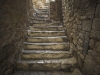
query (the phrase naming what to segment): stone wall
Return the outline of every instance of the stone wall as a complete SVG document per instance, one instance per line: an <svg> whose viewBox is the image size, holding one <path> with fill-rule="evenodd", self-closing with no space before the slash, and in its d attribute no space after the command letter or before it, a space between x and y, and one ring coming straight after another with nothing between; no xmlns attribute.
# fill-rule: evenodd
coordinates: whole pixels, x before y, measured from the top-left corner
<svg viewBox="0 0 100 75"><path fill-rule="evenodd" d="M62 14L61 16L62 12L62 7L61 9L62 5L61 0L54 0L56 1L51 1L50 4L50 19L53 20L58 21L62 21Z"/></svg>
<svg viewBox="0 0 100 75"><path fill-rule="evenodd" d="M70 50L73 51L74 54L77 59L78 63L78 69L79 67L84 74L85 75L99 75L100 73L100 0L62 0L63 17L63 22L68 38L70 42Z"/></svg>
<svg viewBox="0 0 100 75"><path fill-rule="evenodd" d="M29 23L28 24L29 20L30 12L29 10L31 9L30 5L30 1L32 0L0 0L0 75L10 75L10 72L11 74L14 70L14 67L19 54L21 49L22 49L22 45L24 38L26 34L24 30L26 30Z"/></svg>

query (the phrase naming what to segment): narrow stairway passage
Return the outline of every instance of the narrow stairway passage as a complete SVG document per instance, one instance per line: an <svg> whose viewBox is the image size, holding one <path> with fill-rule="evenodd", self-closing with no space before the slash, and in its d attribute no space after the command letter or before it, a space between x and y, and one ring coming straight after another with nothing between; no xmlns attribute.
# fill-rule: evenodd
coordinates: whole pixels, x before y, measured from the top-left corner
<svg viewBox="0 0 100 75"><path fill-rule="evenodd" d="M23 42L24 46L24 47L21 52L19 56L19 58L17 62L16 71L14 74L15 75L67 75L81 75L81 73L76 67L77 62L75 57L74 57L72 53L69 49L69 41L67 39L67 35L65 33L62 23L59 21L49 21L48 16L49 18L48 13L43 14L38 13L38 16L33 17L31 21L32 21L27 32L27 38L25 42ZM46 9L39 9L40 12L48 12L48 10ZM67 72L62 72L65 71Z"/></svg>

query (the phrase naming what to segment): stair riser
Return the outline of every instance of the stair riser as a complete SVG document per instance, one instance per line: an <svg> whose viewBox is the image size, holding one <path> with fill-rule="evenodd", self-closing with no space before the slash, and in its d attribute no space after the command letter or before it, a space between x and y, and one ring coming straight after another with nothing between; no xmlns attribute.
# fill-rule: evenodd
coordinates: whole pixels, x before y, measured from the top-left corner
<svg viewBox="0 0 100 75"><path fill-rule="evenodd" d="M47 12L45 13L36 13L36 15L49 15L49 13Z"/></svg>
<svg viewBox="0 0 100 75"><path fill-rule="evenodd" d="M64 51L62 50L68 51L69 49L69 44L63 45L59 44L59 45L52 44L54 45L37 45L33 44L35 45L25 45L25 49L28 50L60 50Z"/></svg>
<svg viewBox="0 0 100 75"><path fill-rule="evenodd" d="M37 71L42 70L52 70L59 69L60 65L61 64L44 64L46 65L42 64L18 64L17 69L20 70L24 71L22 70L26 71L30 71L39 70Z"/></svg>
<svg viewBox="0 0 100 75"><path fill-rule="evenodd" d="M47 10L39 10L39 12L44 13L49 13L49 11Z"/></svg>
<svg viewBox="0 0 100 75"><path fill-rule="evenodd" d="M51 21L45 18L44 19L42 18L32 18L31 21L35 21L39 22L43 21L41 22L47 21Z"/></svg>
<svg viewBox="0 0 100 75"><path fill-rule="evenodd" d="M67 38L27 38L27 42L29 42L39 43L43 42L41 43L45 42L43 43L55 42L59 43L63 42L67 42Z"/></svg>
<svg viewBox="0 0 100 75"><path fill-rule="evenodd" d="M58 23L54 24L50 24L46 23L47 24L31 24L31 26L36 26L41 27L45 26L43 27L47 26L45 27L52 26L60 26L62 25Z"/></svg>
<svg viewBox="0 0 100 75"><path fill-rule="evenodd" d="M46 14L36 14L36 16L41 17L48 17L50 15ZM47 12L46 11L46 13L47 13Z"/></svg>
<svg viewBox="0 0 100 75"><path fill-rule="evenodd" d="M44 59L40 60L35 60L25 61L19 60L17 63L17 69L20 70L25 70L23 71L27 70L25 71L30 70L39 70L37 71L42 70L56 70L67 69L72 66L74 67L76 64L76 58L72 57L73 58L61 59L57 59L53 60L55 59L51 60L53 59L47 60L42 60Z"/></svg>
<svg viewBox="0 0 100 75"><path fill-rule="evenodd" d="M37 23L45 23L47 21L43 20L34 20L30 22Z"/></svg>
<svg viewBox="0 0 100 75"><path fill-rule="evenodd" d="M50 27L54 26L57 27L58 26L62 26L59 24L51 25L53 24L49 25L51 24L44 24L40 23L42 24L31 24L31 26L36 27L47 27L52 26Z"/></svg>
<svg viewBox="0 0 100 75"><path fill-rule="evenodd" d="M64 69L68 69L68 68L72 66L70 65L62 64L62 65L59 63L53 63L47 64L49 63L45 64L30 64L25 63L21 64L17 64L17 70L26 71L40 71L38 70L43 71L50 70L48 71L52 70L51 71Z"/></svg>
<svg viewBox="0 0 100 75"><path fill-rule="evenodd" d="M21 58L23 60L32 60L45 59L53 59L66 58L72 57L72 55L71 54L63 53L22 53Z"/></svg>
<svg viewBox="0 0 100 75"><path fill-rule="evenodd" d="M57 28L36 28L30 27L30 30L35 31L62 31L64 29L62 27L60 28L61 27Z"/></svg>
<svg viewBox="0 0 100 75"><path fill-rule="evenodd" d="M66 36L64 32L28 32L28 36L40 37L44 37L57 36Z"/></svg>

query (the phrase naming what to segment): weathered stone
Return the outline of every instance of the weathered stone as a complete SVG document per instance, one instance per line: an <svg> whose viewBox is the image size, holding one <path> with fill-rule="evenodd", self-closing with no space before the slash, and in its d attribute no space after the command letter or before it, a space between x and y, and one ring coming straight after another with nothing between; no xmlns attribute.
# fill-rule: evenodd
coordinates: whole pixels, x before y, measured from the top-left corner
<svg viewBox="0 0 100 75"><path fill-rule="evenodd" d="M91 38L89 45L90 48L94 48L95 41L92 39Z"/></svg>
<svg viewBox="0 0 100 75"><path fill-rule="evenodd" d="M93 20L93 24L92 29L96 30L100 30L100 18L96 18Z"/></svg>
<svg viewBox="0 0 100 75"><path fill-rule="evenodd" d="M22 29L25 30L27 26L27 20L29 17L25 15L27 15L27 11L29 10L32 9L27 7L28 6L31 7L28 5L30 1L28 0L23 1L19 0L15 0L5 1L1 0L0 3L0 17L1 15L0 20L1 20L0 23L0 64L3 66L0 66L0 75L11 75L11 74L13 71L13 69L15 66L16 65L15 62L16 61L18 57L18 52L19 54L22 44L23 40L22 36L24 36L24 31L23 33ZM27 10L26 8L27 8L29 9ZM26 4L27 2L27 5Z"/></svg>
<svg viewBox="0 0 100 75"><path fill-rule="evenodd" d="M78 41L78 43L81 47L83 44L83 40L79 38Z"/></svg>
<svg viewBox="0 0 100 75"><path fill-rule="evenodd" d="M97 15L97 17L100 17L100 7L99 9L100 5L100 4L98 4L96 10L95 15Z"/></svg>
<svg viewBox="0 0 100 75"><path fill-rule="evenodd" d="M80 50L78 51L82 53L83 49L83 47L79 45L77 45L77 49Z"/></svg>
<svg viewBox="0 0 100 75"><path fill-rule="evenodd" d="M82 28L84 31L90 31L91 29L91 27L92 21L85 21L84 23L83 21Z"/></svg>
<svg viewBox="0 0 100 75"><path fill-rule="evenodd" d="M85 35L85 40L88 41L89 41L90 36L89 38L90 35L89 32L86 32Z"/></svg>
<svg viewBox="0 0 100 75"><path fill-rule="evenodd" d="M98 52L100 52L100 42L97 42L95 45L95 50Z"/></svg>
<svg viewBox="0 0 100 75"><path fill-rule="evenodd" d="M83 20L87 18L87 16L81 16L80 19L82 20L83 18Z"/></svg>
<svg viewBox="0 0 100 75"><path fill-rule="evenodd" d="M67 21L65 25L66 25L66 27L68 38L70 41L70 50L72 50L76 48L77 50L75 52L79 51L79 54L74 56L77 57L78 57L78 61L80 68L81 69L82 69L84 64L84 58L87 54L88 56L88 50L90 50L94 52L94 50L95 52L97 47L98 50L99 48L99 44L97 44L95 43L100 40L100 18L99 20L100 14L100 8L99 10L100 4L100 0L96 0L88 1L90 0L85 1L85 0L80 1L78 0L74 0L73 4L71 0L69 1L70 0L66 1L65 1L67 8L66 7L66 12L67 12L69 13L67 14L68 13L64 14L67 15L65 14L69 15L64 18L66 19L71 19L73 17L74 19L69 22L68 20ZM87 68L86 70L84 68L84 72L86 71L86 72L85 75L92 75L92 73L94 73L94 75L97 74L95 75L99 74L99 72L95 70L96 71L94 72L90 72L92 71L95 69L92 70L93 69L90 68L94 68L96 67L93 67L91 65L94 63L89 64L89 63L89 62L88 62L85 61L86 64L87 62L87 65L88 63ZM73 14L73 16L69 14L71 14L71 12L75 12ZM93 62L96 61L92 59L90 62ZM88 66L89 65L92 67L89 67ZM90 69L91 69L91 70L90 70L87 69L89 68ZM88 70L89 72L88 74L87 71ZM99 55L94 54L97 56ZM90 56L91 58L93 57L91 56ZM76 54L78 53L73 53ZM97 63L99 62L98 60ZM69 8L70 6L70 10ZM94 46L96 45L96 47ZM83 57L81 57L82 55ZM74 7L71 7L72 6Z"/></svg>
<svg viewBox="0 0 100 75"><path fill-rule="evenodd" d="M90 37L94 38L99 40L100 38L100 33L99 35L100 31L96 31L92 30L90 34Z"/></svg>

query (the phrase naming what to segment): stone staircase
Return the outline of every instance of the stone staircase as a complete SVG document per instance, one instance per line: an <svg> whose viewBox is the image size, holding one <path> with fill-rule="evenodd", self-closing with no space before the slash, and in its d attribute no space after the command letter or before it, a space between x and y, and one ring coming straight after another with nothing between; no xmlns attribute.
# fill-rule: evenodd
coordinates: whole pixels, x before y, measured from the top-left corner
<svg viewBox="0 0 100 75"><path fill-rule="evenodd" d="M69 51L69 40L68 42L67 37L62 24L60 21L46 22L49 20L45 19L47 18L42 16L45 15L40 14L40 17L38 16L34 18L32 18L31 26L30 26L28 31L27 32L27 38L25 42L23 43L24 45L24 47L19 56L19 60L18 58L16 69L18 71L13 74L14 75L67 75L65 74L70 75L81 75L80 71L79 70L75 68L75 66L77 62L74 56L73 56L71 51ZM58 72L62 70L69 71L73 71L72 73L64 72ZM41 9L41 11L39 8L39 11L43 12L47 12L46 11L45 9ZM44 71L56 71L54 72L42 72ZM40 18L41 16L44 18ZM37 72L38 71L40 72Z"/></svg>

